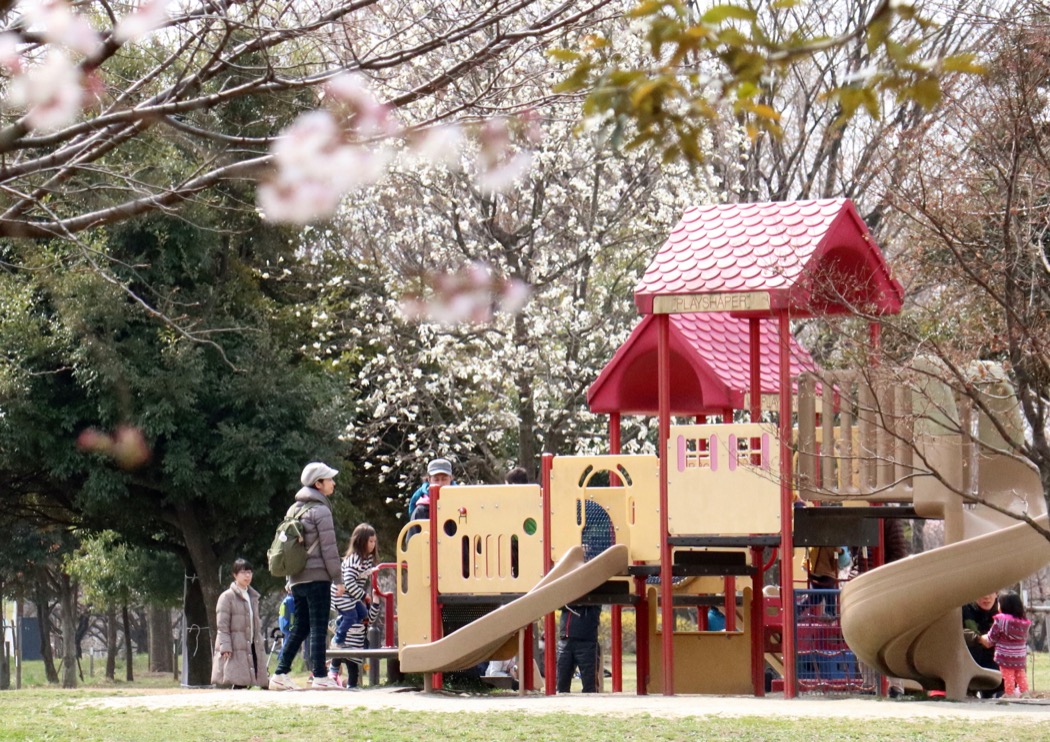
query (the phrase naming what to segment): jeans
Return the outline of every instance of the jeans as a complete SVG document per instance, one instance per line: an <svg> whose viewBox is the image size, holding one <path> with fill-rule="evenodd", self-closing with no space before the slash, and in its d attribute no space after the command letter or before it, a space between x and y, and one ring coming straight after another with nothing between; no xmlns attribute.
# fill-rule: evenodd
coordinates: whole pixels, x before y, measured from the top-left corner
<svg viewBox="0 0 1050 742"><path fill-rule="evenodd" d="M356 601L354 607L347 611L341 611L337 620L335 632L335 642L341 645L345 643L348 631L352 625L364 623L368 615L368 608L363 601Z"/></svg>
<svg viewBox="0 0 1050 742"><path fill-rule="evenodd" d="M305 639L309 636L309 657L314 678L326 678L326 648L327 628L331 604L331 583L326 580L293 585L292 591L295 601L295 616L291 632L283 647L274 674L285 674L289 672L292 663Z"/></svg>

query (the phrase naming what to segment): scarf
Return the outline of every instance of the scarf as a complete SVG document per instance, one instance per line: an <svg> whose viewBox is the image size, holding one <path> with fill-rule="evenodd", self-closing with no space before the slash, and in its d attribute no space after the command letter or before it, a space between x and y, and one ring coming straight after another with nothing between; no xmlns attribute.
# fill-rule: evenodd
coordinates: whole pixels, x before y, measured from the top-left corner
<svg viewBox="0 0 1050 742"><path fill-rule="evenodd" d="M235 582L231 584L231 590L246 602L248 613L247 638L249 646L253 643L254 639L253 633L254 629L254 616L250 596L247 591L242 589Z"/></svg>

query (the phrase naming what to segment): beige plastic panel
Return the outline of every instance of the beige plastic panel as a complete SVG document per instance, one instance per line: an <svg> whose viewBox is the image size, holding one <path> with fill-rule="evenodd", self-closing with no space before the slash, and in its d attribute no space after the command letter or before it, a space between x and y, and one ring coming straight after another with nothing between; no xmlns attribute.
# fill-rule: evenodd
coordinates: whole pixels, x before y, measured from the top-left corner
<svg viewBox="0 0 1050 742"><path fill-rule="evenodd" d="M438 501L438 584L440 592L485 595L528 592L543 575L542 499L540 486L533 485L492 485L447 487L442 489ZM518 571L516 577L511 571L511 543L516 537L518 546Z"/></svg>
<svg viewBox="0 0 1050 742"><path fill-rule="evenodd" d="M669 452L670 463L668 477L669 531L670 535L727 535L780 533L780 503L779 438L775 427L770 424L743 424L671 426Z"/></svg>
<svg viewBox="0 0 1050 742"><path fill-rule="evenodd" d="M429 559L429 524L424 520L404 525L398 537L397 561L399 566L397 570L396 596L398 620L398 635L399 647L430 641L430 580ZM422 530L405 543L406 534L411 526L420 526Z"/></svg>
<svg viewBox="0 0 1050 742"><path fill-rule="evenodd" d="M605 509L613 523L617 543L628 545L631 561L658 561L660 554L658 463L656 456L638 455L605 456L558 456L553 459L551 477L551 525L552 531L551 558L556 561L567 549L580 544L586 508L580 507L581 518L577 519L577 502L591 498ZM606 470L619 475L622 487L587 487L595 474Z"/></svg>
<svg viewBox="0 0 1050 742"><path fill-rule="evenodd" d="M742 589L743 606L738 608L737 632L688 632L676 633L673 638L674 666L674 689L676 694L723 694L752 695L750 622L751 588ZM658 625L658 590L649 588L650 630L650 672L649 693L661 693L663 689L662 634L654 628Z"/></svg>

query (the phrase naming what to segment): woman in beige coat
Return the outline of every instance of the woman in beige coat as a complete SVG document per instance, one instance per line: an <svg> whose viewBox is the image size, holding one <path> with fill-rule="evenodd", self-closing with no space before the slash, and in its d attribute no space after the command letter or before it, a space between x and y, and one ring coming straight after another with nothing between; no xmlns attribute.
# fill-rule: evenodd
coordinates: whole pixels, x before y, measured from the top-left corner
<svg viewBox="0 0 1050 742"><path fill-rule="evenodd" d="M232 569L234 580L229 589L220 595L217 605L217 630L211 680L214 685L229 686L240 688L262 685L266 678L265 658L259 610L259 593L251 587L253 572L251 564L243 559L236 559Z"/></svg>

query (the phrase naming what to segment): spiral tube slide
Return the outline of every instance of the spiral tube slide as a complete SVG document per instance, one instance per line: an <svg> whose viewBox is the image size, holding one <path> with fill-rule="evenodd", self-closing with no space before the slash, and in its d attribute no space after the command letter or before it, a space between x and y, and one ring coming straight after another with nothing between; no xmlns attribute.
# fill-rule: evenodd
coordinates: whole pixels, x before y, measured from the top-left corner
<svg viewBox="0 0 1050 742"><path fill-rule="evenodd" d="M962 700L968 689L992 689L1000 683L1000 673L977 666L969 653L962 635L961 606L1027 577L1050 562L1050 540L1026 522L1010 526L894 562L852 579L841 592L841 624L844 638L859 659L886 675L916 680L928 689L943 689L949 699ZM1046 514L1034 520L1037 526L1048 527Z"/></svg>

